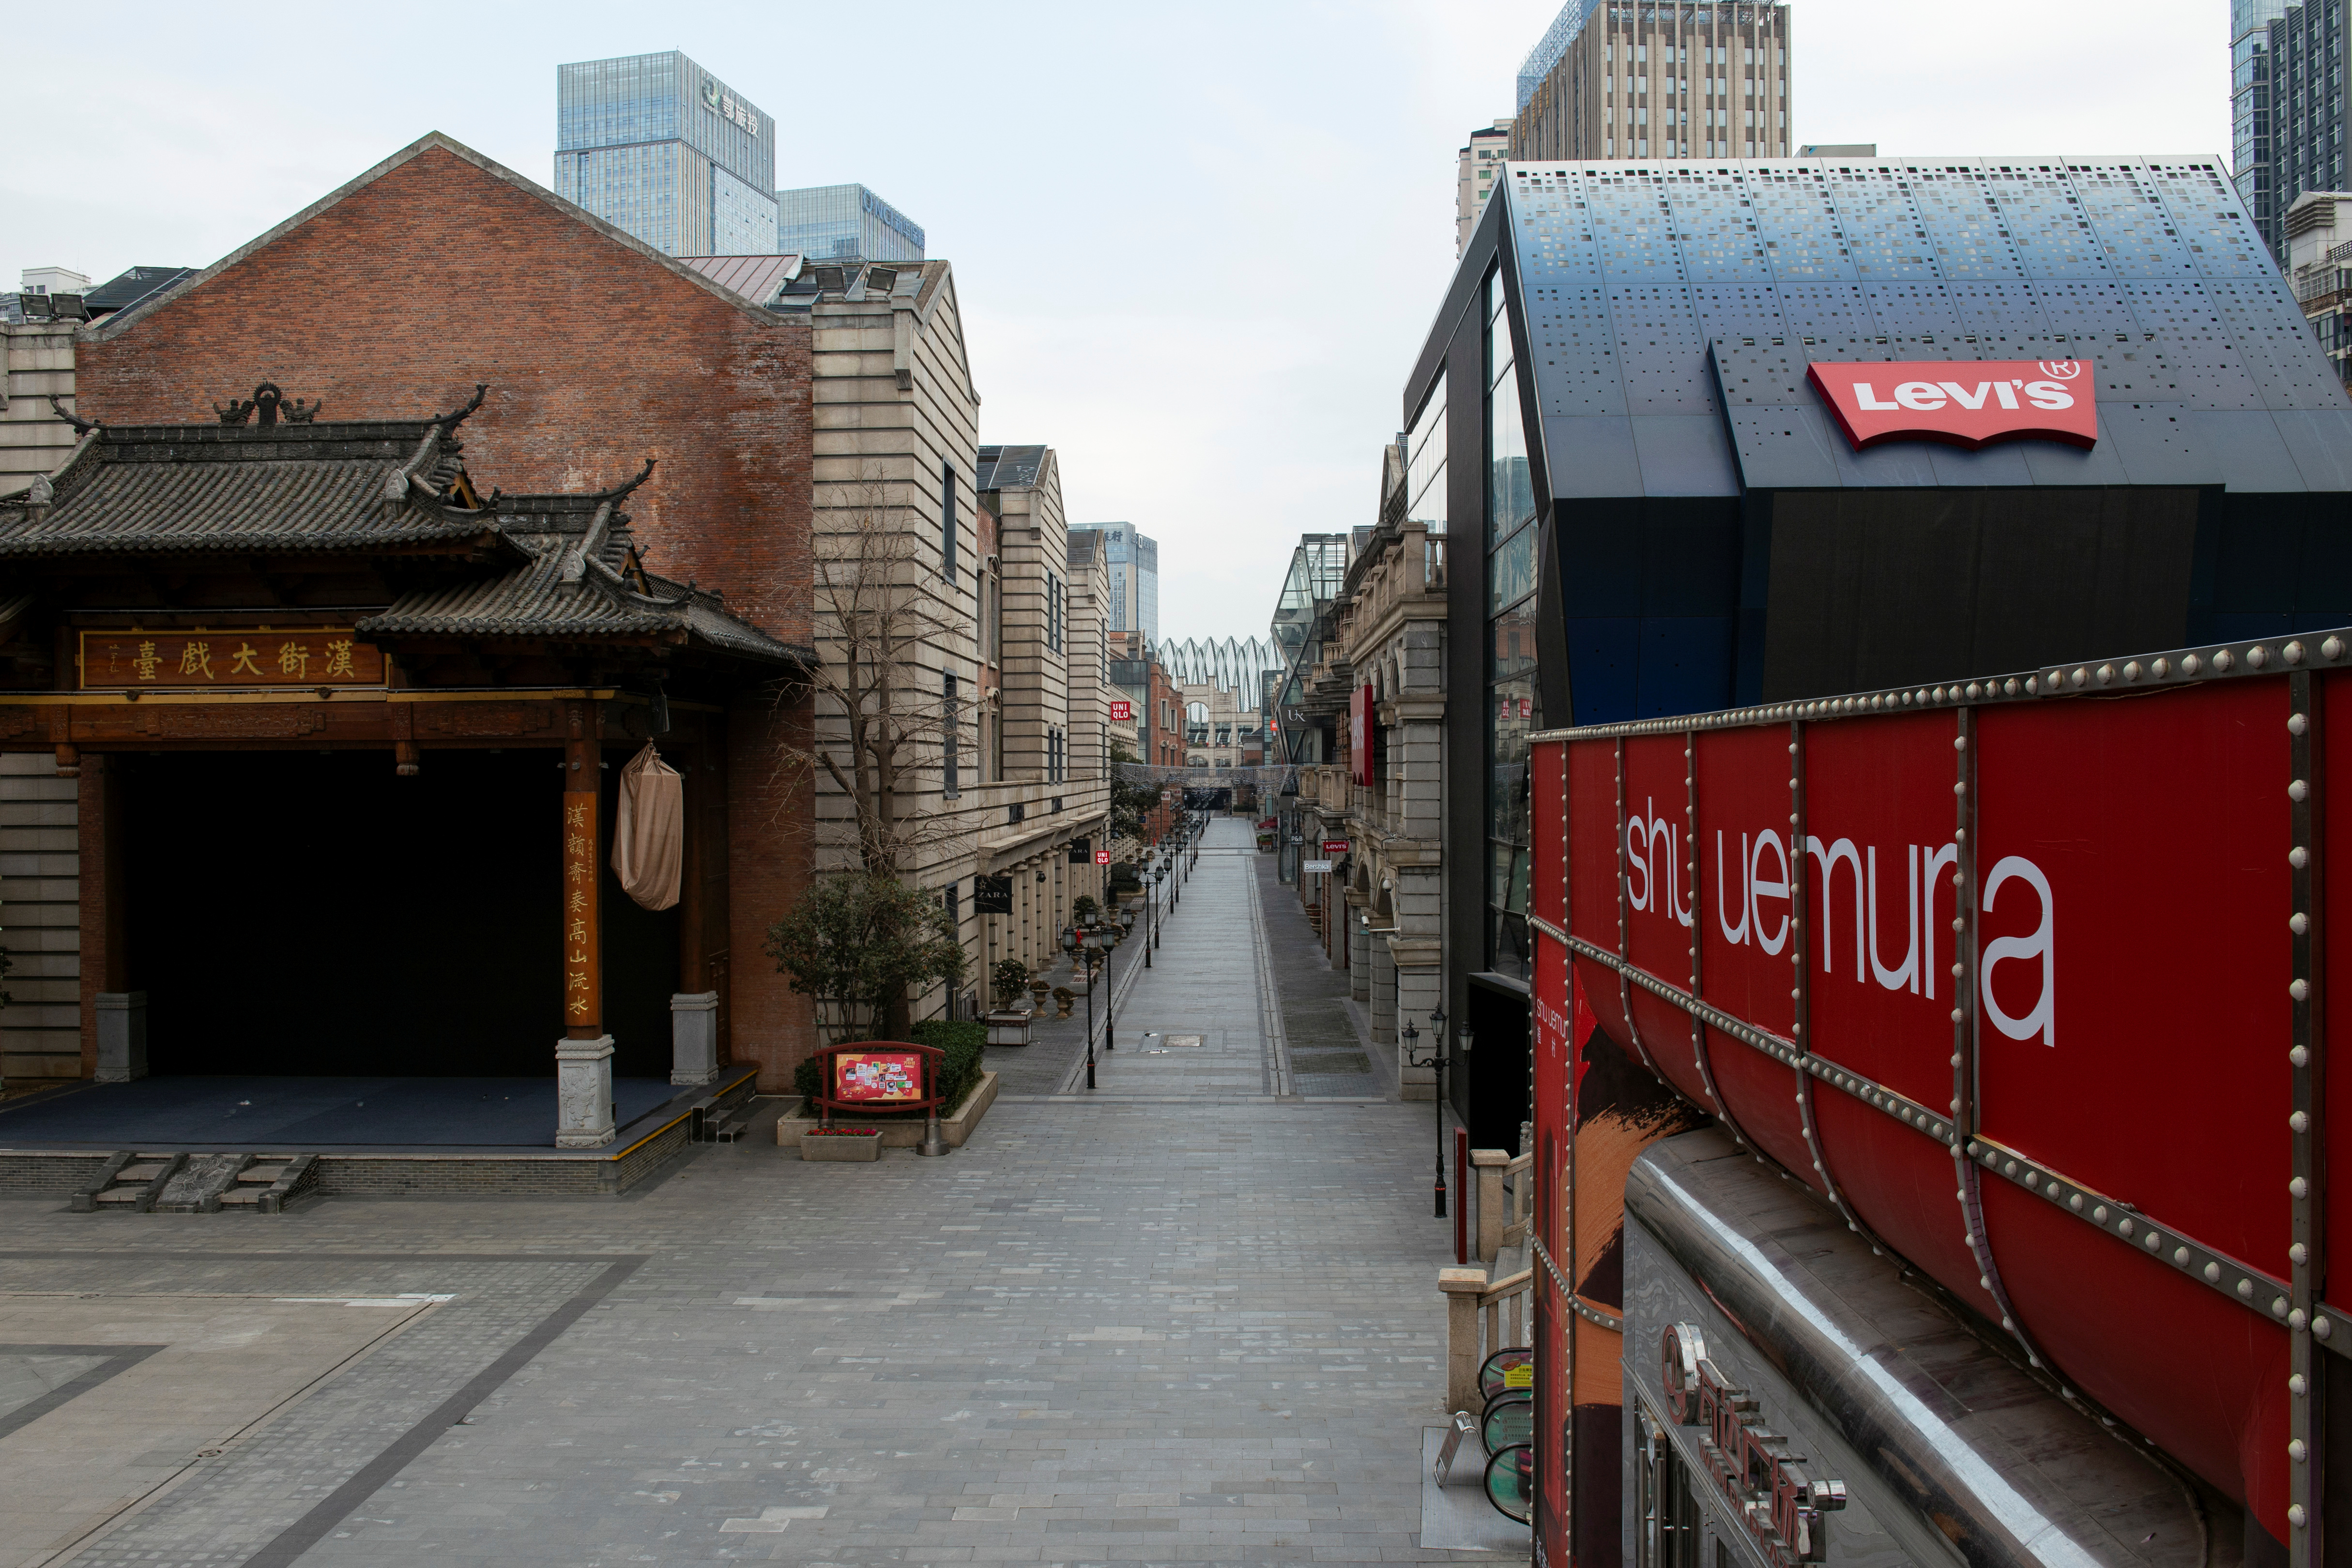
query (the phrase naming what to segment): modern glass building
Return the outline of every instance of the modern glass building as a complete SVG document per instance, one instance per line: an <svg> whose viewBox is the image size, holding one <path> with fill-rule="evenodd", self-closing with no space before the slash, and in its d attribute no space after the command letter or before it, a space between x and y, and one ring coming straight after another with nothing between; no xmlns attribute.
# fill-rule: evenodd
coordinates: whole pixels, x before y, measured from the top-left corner
<svg viewBox="0 0 2352 1568"><path fill-rule="evenodd" d="M1105 556L1110 579L1111 631L1140 630L1154 646L1159 644L1158 543L1124 522L1072 525L1074 530L1081 528L1098 530L1104 537Z"/></svg>
<svg viewBox="0 0 2352 1568"><path fill-rule="evenodd" d="M2339 190L2344 183L2347 119L2345 57L2352 35L2352 0L2313 0L2304 5L2267 5L2264 0L2235 0L2233 26L2246 11L2270 18L2233 44L2233 109L2251 118L2251 132L2242 118L2233 129L2233 141L2252 146L2253 162L2231 170L2242 197L2281 267L2290 262L2289 208L2305 193ZM2251 172L2257 182L2252 194L2247 192L2246 176ZM2247 96L2254 101L2251 112L2242 106ZM2238 86L2251 73L2252 87Z"/></svg>
<svg viewBox="0 0 2352 1568"><path fill-rule="evenodd" d="M1530 936L1529 732L1622 722L2071 664L2115 651L2293 633L2352 613L2352 571L2312 549L2352 527L2352 407L2217 158L1939 157L1932 162L1842 155L1724 162L1514 162L1506 164L1403 390L1405 512L1446 538L1444 904L1447 1016L1476 1030L1477 1050L1445 1084L1480 1147L1510 1147L1526 1113ZM1854 448L1810 378L1812 366L1949 361L1956 383L1990 381L1993 364L2049 362L2096 379L2097 438L2086 448L2036 438L1971 450L1919 440ZM2317 0L2271 25L2274 114L2332 110L2340 90L2324 68L2281 68L2331 31Z"/></svg>
<svg viewBox="0 0 2352 1568"><path fill-rule="evenodd" d="M2231 0L2232 178L2242 201L2256 226L2281 256L2285 252L2276 225L2284 211L2273 203L2270 111L2270 24L2284 16L2287 0Z"/></svg>
<svg viewBox="0 0 2352 1568"><path fill-rule="evenodd" d="M912 261L924 259L925 235L923 228L862 184L852 183L776 191L775 249L782 254L796 254L817 259L854 258L873 261Z"/></svg>
<svg viewBox="0 0 2352 1568"><path fill-rule="evenodd" d="M656 248L674 256L766 254L775 247L774 120L678 51L559 65L558 146L554 162L555 192Z"/></svg>

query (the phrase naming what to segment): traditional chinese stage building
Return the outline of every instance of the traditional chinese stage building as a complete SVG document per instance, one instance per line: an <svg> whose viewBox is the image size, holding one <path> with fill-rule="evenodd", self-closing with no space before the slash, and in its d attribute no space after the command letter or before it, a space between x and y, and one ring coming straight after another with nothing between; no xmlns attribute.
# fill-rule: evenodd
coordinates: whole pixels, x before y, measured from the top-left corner
<svg viewBox="0 0 2352 1568"><path fill-rule="evenodd" d="M78 784L83 1080L0 1117L0 1143L15 1148L47 1125L60 1141L137 1150L194 1103L219 1119L205 1147L324 1145L435 1145L434 1127L475 1126L469 1140L614 1154L698 1094L751 1084L749 1069L730 1069L729 713L774 703L812 657L731 613L717 594L646 571L625 507L656 468L594 476L576 494L506 496L466 471L460 432L487 392L455 409L333 422L265 386L210 423L112 425L82 422L71 460L0 510L0 752L39 754ZM676 905L650 912L623 894L610 865L619 772L649 738L684 779L683 867Z"/></svg>

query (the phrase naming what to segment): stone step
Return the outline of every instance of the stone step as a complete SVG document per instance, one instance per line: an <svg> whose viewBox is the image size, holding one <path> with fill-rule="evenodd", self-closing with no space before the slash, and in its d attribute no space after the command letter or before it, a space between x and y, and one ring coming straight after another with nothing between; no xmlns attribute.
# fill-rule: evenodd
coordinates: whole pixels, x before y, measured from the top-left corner
<svg viewBox="0 0 2352 1568"><path fill-rule="evenodd" d="M96 1195L96 1202L102 1204L129 1204L136 1202L144 1190L144 1183L140 1183L130 1186L110 1187Z"/></svg>
<svg viewBox="0 0 2352 1568"><path fill-rule="evenodd" d="M218 1208L223 1193L236 1186L237 1177L253 1157L246 1155L191 1155L164 1186L152 1207L155 1212L189 1213L209 1212Z"/></svg>
<svg viewBox="0 0 2352 1568"><path fill-rule="evenodd" d="M224 1191L219 1196L219 1202L224 1207L237 1205L251 1206L257 1205L262 1196L262 1190L255 1186Z"/></svg>
<svg viewBox="0 0 2352 1568"><path fill-rule="evenodd" d="M118 1173L114 1179L121 1183L142 1183L150 1181L162 1175L165 1167L165 1161L157 1160L152 1163L139 1164L127 1166Z"/></svg>
<svg viewBox="0 0 2352 1568"><path fill-rule="evenodd" d="M237 1179L240 1184L269 1185L274 1183L282 1176L289 1162L280 1162L273 1165L256 1165L239 1173Z"/></svg>

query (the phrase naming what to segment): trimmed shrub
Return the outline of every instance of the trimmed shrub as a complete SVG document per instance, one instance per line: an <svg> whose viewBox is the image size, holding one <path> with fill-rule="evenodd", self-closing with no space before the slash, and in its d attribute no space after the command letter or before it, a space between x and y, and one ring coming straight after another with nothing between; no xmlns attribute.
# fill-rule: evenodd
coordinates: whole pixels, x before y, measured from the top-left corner
<svg viewBox="0 0 2352 1568"><path fill-rule="evenodd" d="M940 1114L951 1114L981 1079L987 1030L984 1023L975 1020L954 1021L933 1019L914 1024L908 1031L910 1042L938 1047L947 1053L936 1071L945 1103ZM824 1090L817 1061L813 1058L797 1064L794 1074L794 1092L811 1100ZM910 1111L892 1112L863 1107L859 1113L889 1116L915 1116L922 1113Z"/></svg>

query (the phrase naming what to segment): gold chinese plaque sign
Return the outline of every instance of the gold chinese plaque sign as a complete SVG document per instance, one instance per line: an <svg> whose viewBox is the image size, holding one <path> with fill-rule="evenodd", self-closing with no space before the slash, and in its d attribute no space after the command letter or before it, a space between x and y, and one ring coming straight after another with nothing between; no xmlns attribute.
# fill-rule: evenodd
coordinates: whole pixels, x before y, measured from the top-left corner
<svg viewBox="0 0 2352 1568"><path fill-rule="evenodd" d="M566 1024L576 1028L600 1022L601 995L597 923L598 859L597 795L587 793L563 794L562 863L564 893L564 993Z"/></svg>
<svg viewBox="0 0 2352 1568"><path fill-rule="evenodd" d="M179 689L382 685L384 680L383 659L377 647L358 640L351 628L319 627L253 628L181 631L85 631L80 633L80 689Z"/></svg>

